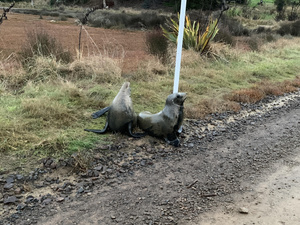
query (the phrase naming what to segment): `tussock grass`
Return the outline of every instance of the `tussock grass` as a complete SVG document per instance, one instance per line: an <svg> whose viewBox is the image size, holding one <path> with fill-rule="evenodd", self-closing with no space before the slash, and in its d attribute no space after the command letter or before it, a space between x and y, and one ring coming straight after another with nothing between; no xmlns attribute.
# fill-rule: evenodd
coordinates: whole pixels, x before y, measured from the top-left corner
<svg viewBox="0 0 300 225"><path fill-rule="evenodd" d="M72 80L77 80L88 79L96 83L115 83L120 81L122 71L120 67L121 66L119 61L115 59L109 57L103 56L93 56L85 59L76 60L70 64L69 68L70 74L68 78Z"/></svg>

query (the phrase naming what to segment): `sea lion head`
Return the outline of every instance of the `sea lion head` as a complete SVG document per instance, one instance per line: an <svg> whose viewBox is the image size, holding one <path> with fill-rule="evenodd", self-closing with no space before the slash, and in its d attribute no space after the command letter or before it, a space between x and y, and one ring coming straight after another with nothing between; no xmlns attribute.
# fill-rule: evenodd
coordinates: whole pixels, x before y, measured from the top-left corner
<svg viewBox="0 0 300 225"><path fill-rule="evenodd" d="M167 105L175 105L182 106L186 98L186 93L174 93L172 94L171 94L167 97L166 104Z"/></svg>
<svg viewBox="0 0 300 225"><path fill-rule="evenodd" d="M131 94L130 82L124 82L124 84L122 86L121 90L125 92L130 96Z"/></svg>

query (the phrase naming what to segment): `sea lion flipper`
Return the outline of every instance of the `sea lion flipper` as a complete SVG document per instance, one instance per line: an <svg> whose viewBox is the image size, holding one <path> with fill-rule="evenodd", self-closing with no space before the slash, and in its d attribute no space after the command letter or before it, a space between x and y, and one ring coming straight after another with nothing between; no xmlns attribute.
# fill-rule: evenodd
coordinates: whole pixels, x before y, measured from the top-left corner
<svg viewBox="0 0 300 225"><path fill-rule="evenodd" d="M165 139L165 140L167 143L176 147L178 147L180 143L180 141L176 135L177 134L172 133L170 134L168 134L166 138Z"/></svg>
<svg viewBox="0 0 300 225"><path fill-rule="evenodd" d="M112 106L107 106L109 107L106 107L92 114L92 118L94 119L98 118L107 112L108 112L111 107Z"/></svg>
<svg viewBox="0 0 300 225"><path fill-rule="evenodd" d="M104 128L105 129L100 130L94 129L84 129L85 131L92 132L99 134L101 134L105 133L108 127L108 122L107 120Z"/></svg>
<svg viewBox="0 0 300 225"><path fill-rule="evenodd" d="M128 125L128 132L132 137L136 138L140 138L146 136L147 135L146 131L145 133L132 133L132 122L129 122Z"/></svg>

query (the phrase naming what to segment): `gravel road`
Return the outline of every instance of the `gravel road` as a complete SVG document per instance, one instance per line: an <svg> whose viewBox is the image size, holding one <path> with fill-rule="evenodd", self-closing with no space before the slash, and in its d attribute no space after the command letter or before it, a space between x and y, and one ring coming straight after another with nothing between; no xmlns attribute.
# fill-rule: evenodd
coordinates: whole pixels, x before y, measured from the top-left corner
<svg viewBox="0 0 300 225"><path fill-rule="evenodd" d="M255 105L244 105L242 111L237 114L230 113L214 114L204 120L186 120L182 137L182 146L177 148L165 145L162 141L149 137L137 141L120 135L116 136L114 145L110 146L105 157L99 153L103 146L99 148L93 169L84 174L64 175L53 170L46 170L32 183L34 188L10 203L3 204L1 224L167 224L300 224L300 103L300 92L280 97L270 97ZM52 180L53 174L60 177ZM42 180L44 185L37 186ZM2 184L8 186L8 180ZM30 181L24 179L23 184Z"/></svg>

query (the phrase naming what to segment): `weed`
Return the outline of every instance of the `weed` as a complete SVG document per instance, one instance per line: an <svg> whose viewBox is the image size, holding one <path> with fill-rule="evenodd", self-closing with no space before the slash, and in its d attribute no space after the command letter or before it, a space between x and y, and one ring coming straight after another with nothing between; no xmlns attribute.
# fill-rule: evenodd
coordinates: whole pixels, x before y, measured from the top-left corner
<svg viewBox="0 0 300 225"><path fill-rule="evenodd" d="M235 36L249 36L250 32L248 29L243 26L239 20L230 17L226 15L226 14L221 17L220 24L221 27L227 27L230 33Z"/></svg>
<svg viewBox="0 0 300 225"><path fill-rule="evenodd" d="M166 63L168 58L168 43L167 39L163 34L162 30L160 29L156 29L152 31L147 33L146 36L146 42L148 49L148 51L152 54L156 56L164 63Z"/></svg>
<svg viewBox="0 0 300 225"><path fill-rule="evenodd" d="M260 46L260 42L259 38L255 36L250 36L252 37L247 38L247 43L252 51L258 51Z"/></svg>
<svg viewBox="0 0 300 225"><path fill-rule="evenodd" d="M217 35L216 36L214 40L216 41L223 42L232 46L234 46L236 42L235 41L235 40L230 32L228 27L222 28L224 27L220 27L220 28Z"/></svg>
<svg viewBox="0 0 300 225"><path fill-rule="evenodd" d="M21 59L24 65L31 62L34 57L39 56L50 57L55 58L56 61L61 61L65 63L68 63L72 61L72 56L70 52L69 51L65 51L61 44L54 38L49 35L46 31L42 30L34 30L32 31L27 33L27 42L25 46L23 48L20 53Z"/></svg>

